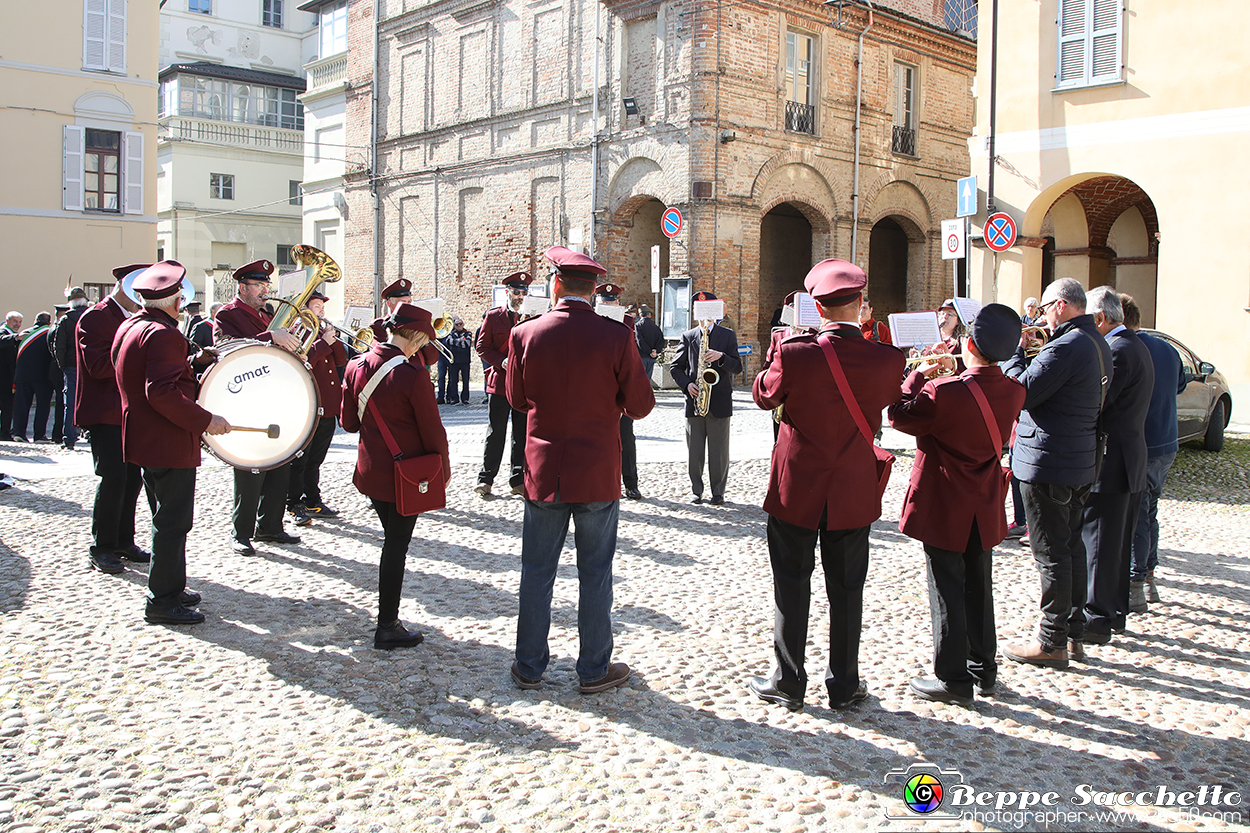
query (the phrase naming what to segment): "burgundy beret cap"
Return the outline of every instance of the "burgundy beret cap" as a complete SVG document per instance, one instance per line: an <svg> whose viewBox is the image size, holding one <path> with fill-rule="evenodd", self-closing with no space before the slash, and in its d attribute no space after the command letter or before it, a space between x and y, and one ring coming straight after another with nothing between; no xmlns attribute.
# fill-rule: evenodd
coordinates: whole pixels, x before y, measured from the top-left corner
<svg viewBox="0 0 1250 833"><path fill-rule="evenodd" d="M171 260L165 260L152 265L136 278L133 284L133 290L147 300L157 300L177 294L182 291L182 282L187 270L178 262Z"/></svg>
<svg viewBox="0 0 1250 833"><path fill-rule="evenodd" d="M576 279L587 280L597 280L599 276L606 274L607 269L588 256L568 249L562 246L554 246L545 251L545 256L560 274Z"/></svg>
<svg viewBox="0 0 1250 833"><path fill-rule="evenodd" d="M400 303L388 318L388 326L389 330L414 330L426 333L431 340L436 337L432 323L432 316L429 310L409 303Z"/></svg>
<svg viewBox="0 0 1250 833"><path fill-rule="evenodd" d="M262 259L253 262L240 267L234 271L233 277L236 281L249 280L263 280L268 281L274 270L274 265L270 261Z"/></svg>
<svg viewBox="0 0 1250 833"><path fill-rule="evenodd" d="M382 292L382 298L405 297L411 297L411 292L412 284L411 280L404 278L400 278L385 287Z"/></svg>
<svg viewBox="0 0 1250 833"><path fill-rule="evenodd" d="M594 294L598 296L607 297L614 299L619 298L623 293L623 289L619 286L609 283L605 283L596 287Z"/></svg>
<svg viewBox="0 0 1250 833"><path fill-rule="evenodd" d="M854 264L840 259L830 258L817 263L808 273L804 282L805 287L810 295L823 304L838 305L850 301L866 287L867 278L863 270Z"/></svg>
<svg viewBox="0 0 1250 833"><path fill-rule="evenodd" d="M117 267L111 271L115 279L120 281L133 272L140 271L148 268L153 264L147 263L138 263Z"/></svg>
<svg viewBox="0 0 1250 833"><path fill-rule="evenodd" d="M534 279L530 273L523 271L519 271L511 274L502 279L501 283L506 286L521 287L528 287Z"/></svg>

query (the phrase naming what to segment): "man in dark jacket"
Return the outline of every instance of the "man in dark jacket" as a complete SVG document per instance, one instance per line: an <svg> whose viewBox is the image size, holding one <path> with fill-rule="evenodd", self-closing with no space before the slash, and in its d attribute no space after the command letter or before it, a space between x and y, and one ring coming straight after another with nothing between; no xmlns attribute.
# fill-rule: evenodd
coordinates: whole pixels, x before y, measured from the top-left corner
<svg viewBox="0 0 1250 833"><path fill-rule="evenodd" d="M22 328L23 316L16 311L10 311L4 323L0 325L0 441L13 441L11 430L14 393L14 376L19 339L19 334Z"/></svg>
<svg viewBox="0 0 1250 833"><path fill-rule="evenodd" d="M1097 645L1110 642L1112 632L1123 632L1128 611L1131 545L1141 494L1145 487L1147 453L1144 426L1155 376L1149 352L1135 332L1124 327L1124 312L1117 293L1109 286L1100 286L1087 293L1087 308L1111 349L1113 370L1102 412L1101 430L1108 436L1105 457L1084 512L1082 535L1089 573L1084 642Z"/></svg>
<svg viewBox="0 0 1250 833"><path fill-rule="evenodd" d="M1161 601L1153 577L1158 561L1159 526L1157 516L1158 502L1168 473L1178 451L1177 397L1192 379L1185 371L1179 353L1167 341L1139 330L1141 319L1139 307L1131 296L1121 293L1120 298L1125 315L1124 324L1136 332L1139 339L1149 352L1154 370L1154 380L1144 428L1147 449L1146 472L1146 487L1142 494L1131 549L1129 610L1133 612L1147 612L1149 603Z"/></svg>
<svg viewBox="0 0 1250 833"><path fill-rule="evenodd" d="M647 377L651 378L653 368L665 345L664 331L654 322L652 309L643 305L640 309L640 317L635 324L635 338Z"/></svg>
<svg viewBox="0 0 1250 833"><path fill-rule="evenodd" d="M1113 374L1111 352L1086 310L1085 290L1077 280L1063 277L1047 286L1040 307L1053 334L1046 346L1030 361L1021 346L1002 370L1025 385L1027 395L1019 420L1012 460L1012 473L1020 480L1033 554L1040 573L1042 619L1037 643L1005 646L1003 654L1012 660L1049 667L1067 668L1070 648L1080 654L1088 575L1081 540L1082 514L1096 476L1097 425L1103 394Z"/></svg>
<svg viewBox="0 0 1250 833"><path fill-rule="evenodd" d="M77 386L76 339L76 328L78 321L89 306L89 302L83 289L76 287L68 293L69 310L56 324L52 347L56 364L63 382L63 414L62 443L66 449L73 450L78 438L78 431L73 418L74 403Z"/></svg>
<svg viewBox="0 0 1250 833"><path fill-rule="evenodd" d="M28 441L27 430L32 402L35 408L33 439L40 442L46 441L47 425L53 390L50 379L50 371L53 361L52 353L48 348L47 338L50 332L51 314L41 311L35 318L35 326L19 334L18 351L14 376L14 407L11 427L13 439L24 442Z"/></svg>
<svg viewBox="0 0 1250 833"><path fill-rule="evenodd" d="M458 404L466 406L469 404L469 382L471 362L474 351L474 337L465 327L463 319L458 316L453 316L453 331L443 340L451 354L452 359L449 366L450 373L446 399L446 404Z"/></svg>

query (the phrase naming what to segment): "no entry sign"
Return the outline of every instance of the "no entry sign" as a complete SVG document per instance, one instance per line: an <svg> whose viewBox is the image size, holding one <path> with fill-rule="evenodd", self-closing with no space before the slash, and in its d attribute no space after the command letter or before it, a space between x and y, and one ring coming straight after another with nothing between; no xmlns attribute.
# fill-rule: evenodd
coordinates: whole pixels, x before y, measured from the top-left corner
<svg viewBox="0 0 1250 833"><path fill-rule="evenodd" d="M984 240L988 248L996 252L1002 252L1010 248L1015 244L1017 237L1017 226L1015 220L1005 213L999 212L988 217L984 230Z"/></svg>
<svg viewBox="0 0 1250 833"><path fill-rule="evenodd" d="M662 213L661 222L662 231L667 238L675 238L681 231L683 224L683 219L679 210L675 208L668 208Z"/></svg>

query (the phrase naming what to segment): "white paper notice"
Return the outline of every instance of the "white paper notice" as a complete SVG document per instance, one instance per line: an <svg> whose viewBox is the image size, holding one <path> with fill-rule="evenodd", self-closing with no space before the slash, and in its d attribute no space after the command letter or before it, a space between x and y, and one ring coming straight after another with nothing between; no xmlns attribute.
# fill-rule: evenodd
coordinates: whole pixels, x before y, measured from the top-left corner
<svg viewBox="0 0 1250 833"><path fill-rule="evenodd" d="M901 348L930 345L941 340L937 311L923 311L921 312L893 313L888 316L891 334L894 345Z"/></svg>
<svg viewBox="0 0 1250 833"><path fill-rule="evenodd" d="M958 315L962 323L966 326L970 326L983 306L981 302L970 298L952 298Z"/></svg>
<svg viewBox="0 0 1250 833"><path fill-rule="evenodd" d="M594 308L598 314L604 317L623 323L626 312L626 308L618 305L610 305L600 304Z"/></svg>
<svg viewBox="0 0 1250 833"><path fill-rule="evenodd" d="M821 325L821 319L814 300L808 293L795 293L794 302L796 310L796 326L803 328L819 329Z"/></svg>
<svg viewBox="0 0 1250 833"><path fill-rule="evenodd" d="M362 306L348 305L345 309L343 324L344 328L353 331L353 332L369 324L373 319L373 308L370 306Z"/></svg>
<svg viewBox="0 0 1250 833"><path fill-rule="evenodd" d="M665 311L663 314L663 325L665 329L673 328L673 320L674 316L672 311Z"/></svg>
<svg viewBox="0 0 1250 833"><path fill-rule="evenodd" d="M724 318L724 302L720 300L712 301L693 301L693 316L694 321L719 320Z"/></svg>
<svg viewBox="0 0 1250 833"><path fill-rule="evenodd" d="M550 304L550 300L545 297L534 295L526 295L521 304L520 311L521 315L539 315L548 311Z"/></svg>

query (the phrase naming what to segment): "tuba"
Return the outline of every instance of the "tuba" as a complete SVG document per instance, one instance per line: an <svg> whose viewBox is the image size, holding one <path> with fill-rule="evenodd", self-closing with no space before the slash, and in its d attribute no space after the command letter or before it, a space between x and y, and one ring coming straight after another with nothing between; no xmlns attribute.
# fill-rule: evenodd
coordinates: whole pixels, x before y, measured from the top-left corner
<svg viewBox="0 0 1250 833"><path fill-rule="evenodd" d="M702 417L707 416L710 406L711 388L719 382L719 373L708 365L707 355L709 348L709 334L712 325L711 321L699 322L701 330L698 365L696 373L697 394L694 403L694 410L696 415Z"/></svg>
<svg viewBox="0 0 1250 833"><path fill-rule="evenodd" d="M316 248L305 244L292 246L291 255L306 271L308 278L304 289L293 299L272 298L280 306L266 330L286 329L294 332L302 329L301 346L298 352L301 357L306 357L321 333L321 320L305 306L313 292L323 283L333 283L342 279L341 268L330 256Z"/></svg>

